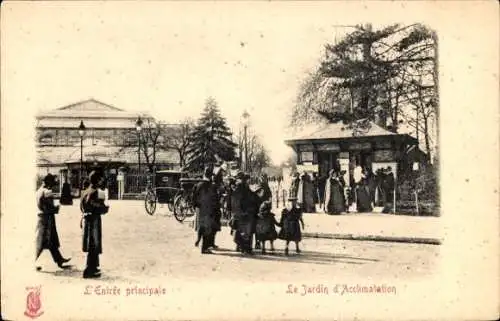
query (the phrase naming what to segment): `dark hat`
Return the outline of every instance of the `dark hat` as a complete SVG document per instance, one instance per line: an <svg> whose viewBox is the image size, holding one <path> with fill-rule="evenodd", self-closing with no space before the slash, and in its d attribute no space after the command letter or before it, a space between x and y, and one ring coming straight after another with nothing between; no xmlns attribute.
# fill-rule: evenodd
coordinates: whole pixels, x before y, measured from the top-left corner
<svg viewBox="0 0 500 321"><path fill-rule="evenodd" d="M259 211L262 212L270 211L272 207L271 202L267 201L264 201L260 206Z"/></svg>
<svg viewBox="0 0 500 321"><path fill-rule="evenodd" d="M48 174L44 177L43 181L45 185L51 186L55 184L56 180L55 176L49 173L50 174Z"/></svg>
<svg viewBox="0 0 500 321"><path fill-rule="evenodd" d="M91 184L93 185L97 185L102 177L102 173L101 175L100 171L92 171L89 175L89 179Z"/></svg>

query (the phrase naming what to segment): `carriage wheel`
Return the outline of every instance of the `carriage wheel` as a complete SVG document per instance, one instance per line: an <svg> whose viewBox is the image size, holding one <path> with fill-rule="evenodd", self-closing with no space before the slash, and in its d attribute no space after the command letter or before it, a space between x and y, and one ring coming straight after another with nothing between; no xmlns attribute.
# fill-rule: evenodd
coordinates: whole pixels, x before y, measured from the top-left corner
<svg viewBox="0 0 500 321"><path fill-rule="evenodd" d="M168 203L167 204L168 209L171 213L174 212L175 208L173 202L170 202Z"/></svg>
<svg viewBox="0 0 500 321"><path fill-rule="evenodd" d="M174 215L177 221L181 222L182 223L186 217L189 209L189 207L186 202L183 196L181 195L180 195L175 198L174 203Z"/></svg>
<svg viewBox="0 0 500 321"><path fill-rule="evenodd" d="M153 215L155 212L156 208L156 204L157 202L155 193L148 191L145 198L145 207L146 211L149 215Z"/></svg>

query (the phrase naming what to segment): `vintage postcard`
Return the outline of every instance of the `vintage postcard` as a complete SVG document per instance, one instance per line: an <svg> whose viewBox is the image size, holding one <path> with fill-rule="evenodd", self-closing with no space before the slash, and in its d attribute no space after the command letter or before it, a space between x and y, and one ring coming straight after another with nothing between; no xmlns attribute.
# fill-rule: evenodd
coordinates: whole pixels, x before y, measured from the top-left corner
<svg viewBox="0 0 500 321"><path fill-rule="evenodd" d="M248 1L163 1L4 1L1 10L1 318L7 320L388 320L497 319L499 315L498 213L499 126L498 122L499 30L498 4L493 1Z"/></svg>

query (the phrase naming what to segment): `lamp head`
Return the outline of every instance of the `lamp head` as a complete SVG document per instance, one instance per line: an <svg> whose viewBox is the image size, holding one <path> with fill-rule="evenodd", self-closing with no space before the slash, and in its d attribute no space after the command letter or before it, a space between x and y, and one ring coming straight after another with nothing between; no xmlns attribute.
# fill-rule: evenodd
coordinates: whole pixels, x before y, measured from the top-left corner
<svg viewBox="0 0 500 321"><path fill-rule="evenodd" d="M82 137L84 136L85 130L86 128L83 122L83 120L82 120L78 128L79 135Z"/></svg>
<svg viewBox="0 0 500 321"><path fill-rule="evenodd" d="M136 122L136 129L139 133L142 129L142 126L143 122L140 116L139 116Z"/></svg>

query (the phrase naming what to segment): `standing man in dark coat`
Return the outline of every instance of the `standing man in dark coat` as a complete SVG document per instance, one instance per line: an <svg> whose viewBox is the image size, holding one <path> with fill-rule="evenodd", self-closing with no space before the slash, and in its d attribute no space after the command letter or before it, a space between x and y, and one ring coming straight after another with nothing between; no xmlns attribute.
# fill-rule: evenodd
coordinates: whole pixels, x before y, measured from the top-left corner
<svg viewBox="0 0 500 321"><path fill-rule="evenodd" d="M99 267L99 255L102 254L102 226L101 215L107 214L109 207L104 203L105 197L105 192L99 188L105 182L101 173L96 171L94 171L89 174L90 186L82 192L81 201L81 209L83 214L81 227L83 228L82 250L87 253L86 267L83 273L83 278L93 278L100 277L101 275Z"/></svg>
<svg viewBox="0 0 500 321"><path fill-rule="evenodd" d="M216 203L214 209L214 227L209 238L209 248L218 249L218 247L215 243L215 237L217 232L221 231L221 225L222 227L221 221L222 215L221 208L224 204L223 205L225 195L225 191L223 179L224 179L224 172L222 168L218 166L214 171L212 178L212 183L216 192Z"/></svg>
<svg viewBox="0 0 500 321"><path fill-rule="evenodd" d="M193 196L194 206L196 210L196 215L195 228L197 232L197 240L195 245L198 246L200 239L202 243L201 248L201 254L212 254L209 247L213 245L212 242L214 235L214 230L216 229L215 222L215 214L216 210L219 206L216 188L211 179L213 171L209 168L205 168L203 180L194 187Z"/></svg>
<svg viewBox="0 0 500 321"><path fill-rule="evenodd" d="M36 250L35 263L44 249L48 249L50 252L55 263L61 268L66 268L62 265L69 261L69 258L63 258L63 257L59 250L60 244L56 226L55 216L59 211L59 206L54 206L54 197L52 191L52 189L56 182L54 175L49 174L44 178L42 186L36 191L36 196L38 211L38 219L36 231ZM41 267L37 265L36 270L40 271Z"/></svg>

